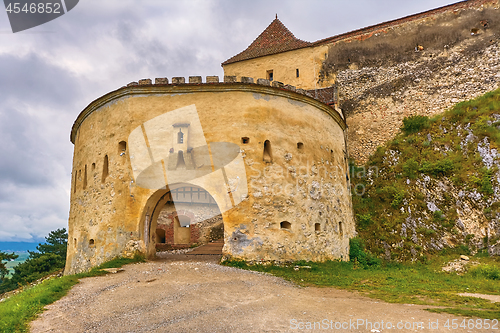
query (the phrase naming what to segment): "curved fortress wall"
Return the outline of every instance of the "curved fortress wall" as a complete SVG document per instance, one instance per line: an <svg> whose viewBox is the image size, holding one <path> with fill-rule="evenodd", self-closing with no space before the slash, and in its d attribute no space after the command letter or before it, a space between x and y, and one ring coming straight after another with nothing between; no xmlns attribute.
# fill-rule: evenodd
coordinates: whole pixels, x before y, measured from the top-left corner
<svg viewBox="0 0 500 333"><path fill-rule="evenodd" d="M168 192L184 183L189 183L208 191L216 201L223 216L225 245L223 251L225 258L271 261L347 259L349 238L355 234L347 172L345 136L345 122L334 109L312 98L289 90L254 84L232 83L161 85L151 85L147 80L145 85L135 85L121 88L94 101L80 114L73 127L74 156L66 274L81 272L119 255L131 255L138 251L154 257L156 220L168 197Z"/></svg>

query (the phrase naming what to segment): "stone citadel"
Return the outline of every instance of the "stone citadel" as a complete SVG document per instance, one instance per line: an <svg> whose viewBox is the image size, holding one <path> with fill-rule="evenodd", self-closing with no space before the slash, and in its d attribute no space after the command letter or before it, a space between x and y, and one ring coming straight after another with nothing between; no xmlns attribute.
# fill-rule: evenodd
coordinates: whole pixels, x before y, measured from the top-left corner
<svg viewBox="0 0 500 333"><path fill-rule="evenodd" d="M116 256L142 252L152 259L157 249L179 248L207 242L224 235L223 257L256 261L275 261L348 259L349 238L355 235L347 162L349 157L363 163L372 151L397 132L405 115L436 113L457 102L499 87L498 0L470 0L314 42L298 40L277 17L244 51L222 63L225 75L221 83L218 77L189 77L187 84L183 78L140 80L98 98L80 113L71 132L71 141L75 144L66 274L84 271Z"/></svg>

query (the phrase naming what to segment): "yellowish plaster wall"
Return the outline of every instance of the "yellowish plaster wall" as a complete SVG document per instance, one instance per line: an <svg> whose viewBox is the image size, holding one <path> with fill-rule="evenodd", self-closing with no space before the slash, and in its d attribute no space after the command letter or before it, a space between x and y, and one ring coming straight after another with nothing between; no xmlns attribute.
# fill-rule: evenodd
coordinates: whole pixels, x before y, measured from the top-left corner
<svg viewBox="0 0 500 333"><path fill-rule="evenodd" d="M119 142L126 141L132 131L145 122L167 112L195 104L207 142L230 142L240 146L245 166L248 194L240 204L222 214L225 228L225 241L224 254L230 258L265 261L348 259L348 239L354 235L354 223L346 174L345 147L343 122L337 115L335 120L327 111L335 115L334 110L308 97L279 89L254 85L220 85L177 86L123 88L95 102L109 101L93 108L76 131L73 172L77 177L73 177L69 229L69 242L66 274L84 271L118 255L130 255L136 250L154 257L156 218L164 205L160 198L168 190L149 190L137 186L131 167L129 146L125 152L118 150ZM273 163L263 162L263 146L266 139L271 142ZM102 182L103 160L107 154L109 161L109 176ZM86 164L88 169L87 186L83 189L83 176L78 176ZM289 221L292 226L290 230L279 229L281 221ZM206 189L217 199L217 186L208 185ZM152 219L148 240L145 236L145 222ZM243 145L241 137L249 137L249 143ZM229 182L236 180L236 175L228 174ZM304 144L300 150L297 145L298 141ZM320 231L314 228L318 222ZM92 171L92 162L97 166Z"/></svg>
<svg viewBox="0 0 500 333"><path fill-rule="evenodd" d="M309 47L277 54L252 59L229 64L223 66L225 76L237 76L238 81L243 76L254 78L255 83L258 78L267 79L267 71L273 70L274 80L286 84L293 85L299 88L308 90L312 89L323 88L331 86L335 81L333 76L319 82L318 78L324 61L328 52L328 44L316 47ZM299 69L299 77L296 76L296 69Z"/></svg>

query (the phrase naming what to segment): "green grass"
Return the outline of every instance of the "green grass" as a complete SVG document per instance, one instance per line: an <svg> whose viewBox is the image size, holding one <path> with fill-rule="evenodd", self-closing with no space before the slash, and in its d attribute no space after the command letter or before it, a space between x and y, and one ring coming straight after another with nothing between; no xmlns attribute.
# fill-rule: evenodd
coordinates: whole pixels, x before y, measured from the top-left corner
<svg viewBox="0 0 500 333"><path fill-rule="evenodd" d="M54 302L65 296L72 287L79 282L79 279L86 277L98 276L108 274L101 269L108 268L117 268L126 264L144 261L143 257L137 256L133 259L117 258L105 263L98 267L91 270L90 272L50 279L32 287L28 287L20 293L15 295L0 303L0 332L4 333L21 332L29 332L29 322L36 318L39 313L43 312L45 306Z"/></svg>
<svg viewBox="0 0 500 333"><path fill-rule="evenodd" d="M495 303L479 298L458 296L458 293L476 293L500 295L500 282L496 277L500 267L498 262L490 258L479 257L473 259L482 262L482 266L486 267L486 274L474 272L463 274L441 272L441 266L448 261L459 257L455 255L441 255L430 259L425 264L421 263L405 264L387 263L377 266L362 266L355 261L347 262L340 262L332 261L323 263L301 262L282 266L250 265L240 261L228 261L224 265L250 270L269 273L304 286L335 287L360 292L369 297L392 303L400 303L439 306L440 308L427 309L431 311L491 319L500 319L500 303ZM294 269L294 265L303 266L310 266L310 269Z"/></svg>
<svg viewBox="0 0 500 333"><path fill-rule="evenodd" d="M486 166L477 150L478 144L487 141L492 149L500 149L500 89L498 89L475 99L460 103L445 112L430 119L425 116L413 116L404 119L401 131L394 139L377 149L365 166L356 166L354 162L350 163L351 182L365 190L360 194L353 192L353 204L358 234L363 241L362 248L354 250L351 242L351 253L362 253L350 263L332 262L321 264L308 263L313 269L295 271L290 267L241 267L248 269L266 271L302 284L336 287L359 291L369 296L389 302L420 304L438 306L431 311L494 319L500 319L500 304L476 298L456 296L460 293L500 294L500 263L490 258L472 239L476 236L472 234L463 235L456 226L458 218L456 199L459 190L479 193L484 220L491 220L500 213L500 204L492 199L495 187L499 186L495 176L498 168ZM444 263L461 254L469 255L478 251L474 259L483 262L480 266L470 268L467 274L444 273L440 270ZM435 184L439 182L454 185L440 195L430 199L422 184L430 180ZM391 259L399 264L366 265L366 258L378 258L386 255L382 241L389 245ZM446 248L438 253L429 246L433 241L445 237L451 237L455 247ZM367 174L359 171L375 167L377 174L368 179ZM483 241L482 248L497 241L486 237ZM438 211L431 211L427 204L432 200L438 207ZM417 221L416 227L408 228L408 220ZM406 231L402 231L404 223Z"/></svg>

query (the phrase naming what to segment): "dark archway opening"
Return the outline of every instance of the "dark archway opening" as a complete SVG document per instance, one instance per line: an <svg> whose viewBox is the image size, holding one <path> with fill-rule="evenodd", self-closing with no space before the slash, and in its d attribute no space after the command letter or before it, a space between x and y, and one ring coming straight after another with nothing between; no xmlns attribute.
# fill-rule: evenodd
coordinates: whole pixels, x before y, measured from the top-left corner
<svg viewBox="0 0 500 333"><path fill-rule="evenodd" d="M152 257L155 252L200 247L193 250L194 252L205 247L209 247L208 252L203 254L221 254L224 243L224 222L219 208L214 198L205 189L189 184L177 184L168 191L163 189L161 194L157 195L156 204L150 218L146 214L144 232L150 234L148 249L149 257Z"/></svg>

